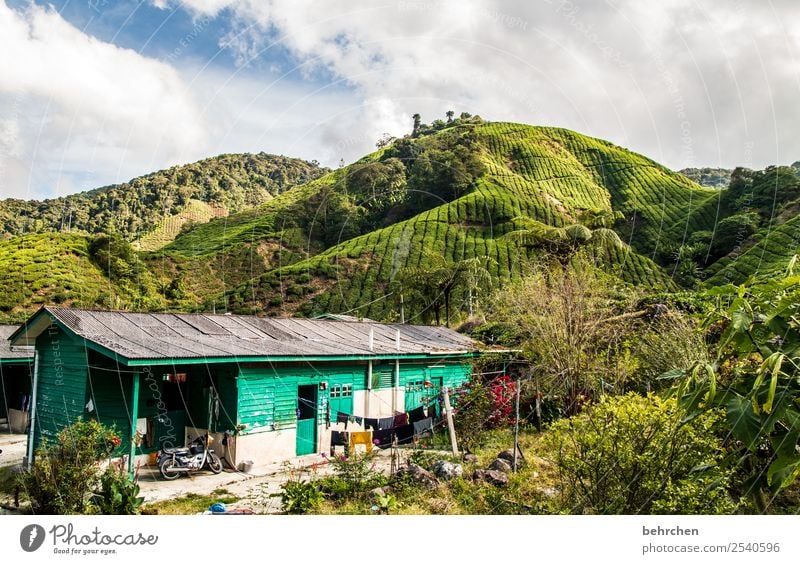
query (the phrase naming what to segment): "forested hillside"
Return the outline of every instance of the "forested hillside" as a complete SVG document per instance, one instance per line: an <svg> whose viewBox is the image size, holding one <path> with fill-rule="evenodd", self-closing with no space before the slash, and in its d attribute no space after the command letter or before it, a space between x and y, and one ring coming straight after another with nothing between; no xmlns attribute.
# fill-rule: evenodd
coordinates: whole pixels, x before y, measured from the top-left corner
<svg viewBox="0 0 800 564"><path fill-rule="evenodd" d="M0 234L11 236L40 232L73 232L93 234L114 231L131 241L148 234L173 216L180 214L192 200L204 203L211 210L206 218L237 212L259 205L295 185L304 183L321 175L326 171L312 163L297 159L260 153L256 154L227 154L149 174L122 184L104 187L81 193L42 201L9 199L0 201Z"/></svg>
<svg viewBox="0 0 800 564"><path fill-rule="evenodd" d="M397 319L401 312L420 320L445 322L476 307L489 292L520 276L531 258L568 265L577 252L588 256L618 284L646 292L663 292L731 282L784 269L795 253L800 229L796 224L800 185L795 167L771 167L763 171L734 170L728 188L708 188L622 147L564 129L482 121L478 116L464 115L428 125L417 122L410 136L381 139L378 150L349 165L330 172L303 161L267 155L225 155L141 177L128 183L45 202L3 201L0 210L7 239L0 250L7 297L1 305L7 317L20 318L39 304L49 302L140 309L206 310L311 315L327 312L348 312L377 319ZM33 271L50 261L59 266L41 274ZM39 232L22 238L13 235L31 230Z"/></svg>

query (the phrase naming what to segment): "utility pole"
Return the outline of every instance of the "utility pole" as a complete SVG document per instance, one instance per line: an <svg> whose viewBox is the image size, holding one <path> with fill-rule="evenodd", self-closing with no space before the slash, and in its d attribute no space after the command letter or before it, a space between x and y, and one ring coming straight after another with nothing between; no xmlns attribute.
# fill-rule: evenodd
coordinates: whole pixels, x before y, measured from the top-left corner
<svg viewBox="0 0 800 564"><path fill-rule="evenodd" d="M514 441L513 470L516 474L517 469L519 445L518 438L519 433L520 385L521 381L518 376L516 381L515 398L515 418Z"/></svg>
<svg viewBox="0 0 800 564"><path fill-rule="evenodd" d="M449 391L448 387L443 387L442 390L446 415L450 438L452 451L453 455L458 455L458 451L455 431L451 405L450 406Z"/></svg>

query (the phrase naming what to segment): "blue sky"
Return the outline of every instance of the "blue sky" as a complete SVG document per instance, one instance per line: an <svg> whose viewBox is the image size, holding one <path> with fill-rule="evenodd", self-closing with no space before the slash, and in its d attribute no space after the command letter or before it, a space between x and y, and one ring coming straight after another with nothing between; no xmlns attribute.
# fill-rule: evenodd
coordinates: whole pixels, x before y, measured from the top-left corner
<svg viewBox="0 0 800 564"><path fill-rule="evenodd" d="M277 0L95 0L39 2L0 0L0 197L43 198L120 182L147 172L225 152L264 151L317 160L329 166L364 155L384 132L401 135L410 129L410 115L419 111L427 122L449 110L475 112L488 119L561 126L611 140L677 169L689 166L763 166L800 160L800 111L796 102L800 87L800 3L784 0L744 0L724 5L710 0L664 0L660 2L564 0L512 1L401 0L397 2Z"/></svg>

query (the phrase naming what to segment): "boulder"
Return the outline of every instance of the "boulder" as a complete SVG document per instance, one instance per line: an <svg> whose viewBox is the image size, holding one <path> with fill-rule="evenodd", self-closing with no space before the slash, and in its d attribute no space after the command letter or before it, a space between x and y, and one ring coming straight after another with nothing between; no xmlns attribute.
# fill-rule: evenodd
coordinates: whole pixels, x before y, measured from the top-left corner
<svg viewBox="0 0 800 564"><path fill-rule="evenodd" d="M494 460L490 466L489 465L489 470L498 471L505 473L510 473L513 469L510 463L503 459L497 458L499 459Z"/></svg>
<svg viewBox="0 0 800 564"><path fill-rule="evenodd" d="M409 463L407 467L402 468L395 474L398 476L407 476L414 481L419 483L429 489L435 489L438 485L438 481L435 476L417 464Z"/></svg>
<svg viewBox="0 0 800 564"><path fill-rule="evenodd" d="M486 482L496 486L505 486L509 483L509 478L507 474L503 472L495 470L489 470L483 471L483 478Z"/></svg>
<svg viewBox="0 0 800 564"><path fill-rule="evenodd" d="M477 455L471 454L465 454L463 459L466 464L476 464L478 463L478 459Z"/></svg>
<svg viewBox="0 0 800 564"><path fill-rule="evenodd" d="M371 490L370 489L369 495L370 497L375 499L386 495L385 489L381 487L377 487Z"/></svg>
<svg viewBox="0 0 800 564"><path fill-rule="evenodd" d="M514 457L514 453L513 449L508 449L498 453L497 458L500 459L507 461L509 464L513 464Z"/></svg>
<svg viewBox="0 0 800 564"><path fill-rule="evenodd" d="M461 464L456 464L446 461L441 460L436 462L433 468L433 472L437 477L448 481L463 475L463 468Z"/></svg>
<svg viewBox="0 0 800 564"><path fill-rule="evenodd" d="M485 471L480 469L475 469L472 475L473 482L474 481L483 481L485 476Z"/></svg>

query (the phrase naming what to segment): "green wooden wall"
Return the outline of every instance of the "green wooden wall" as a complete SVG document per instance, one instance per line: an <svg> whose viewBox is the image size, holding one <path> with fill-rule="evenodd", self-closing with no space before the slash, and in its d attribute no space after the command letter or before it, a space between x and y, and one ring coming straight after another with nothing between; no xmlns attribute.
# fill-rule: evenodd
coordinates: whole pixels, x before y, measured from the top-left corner
<svg viewBox="0 0 800 564"><path fill-rule="evenodd" d="M346 366L318 364L307 364L295 366L245 365L240 368L238 382L238 423L246 426L242 434L273 430L273 423L280 429L296 427L297 389L299 385L318 384L324 381L328 383L327 390L320 390L318 406L318 423L324 424L331 391L336 385L351 384L353 392L367 389L367 363ZM471 365L466 361L432 366L425 364L400 364L400 387L404 386L407 381L415 379L441 378L444 386L455 387L466 381L471 373ZM394 362L384 362L373 365L372 389L393 388ZM332 420L343 403L334 399L331 415Z"/></svg>
<svg viewBox="0 0 800 564"><path fill-rule="evenodd" d="M36 346L38 353L38 372L36 418L34 429L34 448L38 448L42 438L53 439L58 431L74 422L78 417L83 415L86 402L87 379L87 351L81 340L73 337L54 326L37 337Z"/></svg>

